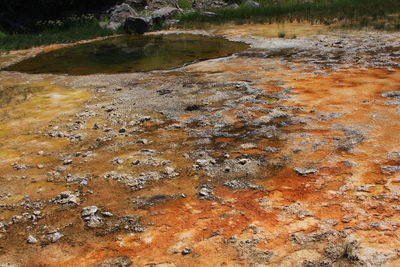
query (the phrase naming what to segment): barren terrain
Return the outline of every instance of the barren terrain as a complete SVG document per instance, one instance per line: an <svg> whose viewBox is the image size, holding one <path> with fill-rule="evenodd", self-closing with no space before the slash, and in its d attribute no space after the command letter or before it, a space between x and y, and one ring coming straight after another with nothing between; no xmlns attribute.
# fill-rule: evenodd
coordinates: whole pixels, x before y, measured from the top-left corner
<svg viewBox="0 0 400 267"><path fill-rule="evenodd" d="M340 30L317 25L285 24L286 38L275 38L283 25L261 25L222 26L195 33L223 36L229 39L249 43L250 49L228 57L203 61L174 70L137 73L79 76L57 75L34 75L0 71L0 238L0 266L315 266L400 266L400 52L400 33ZM59 48L53 46L9 53L0 57L0 65L4 66L46 50Z"/></svg>

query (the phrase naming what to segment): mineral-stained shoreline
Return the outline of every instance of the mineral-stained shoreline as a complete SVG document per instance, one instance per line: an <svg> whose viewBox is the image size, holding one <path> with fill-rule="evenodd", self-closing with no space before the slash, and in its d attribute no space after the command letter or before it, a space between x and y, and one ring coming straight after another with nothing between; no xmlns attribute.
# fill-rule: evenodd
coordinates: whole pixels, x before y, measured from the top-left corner
<svg viewBox="0 0 400 267"><path fill-rule="evenodd" d="M0 71L0 89L2 93L18 86L24 89L22 95L16 94L0 106L0 266L400 266L400 59L399 33L336 30L314 31L312 26L294 26L305 30L294 39L270 38L266 32L275 25L244 25L205 32L249 43L253 47L230 57L204 61L174 70L108 75L71 76L59 75L32 75ZM36 49L2 55L0 62L4 65L49 48Z"/></svg>

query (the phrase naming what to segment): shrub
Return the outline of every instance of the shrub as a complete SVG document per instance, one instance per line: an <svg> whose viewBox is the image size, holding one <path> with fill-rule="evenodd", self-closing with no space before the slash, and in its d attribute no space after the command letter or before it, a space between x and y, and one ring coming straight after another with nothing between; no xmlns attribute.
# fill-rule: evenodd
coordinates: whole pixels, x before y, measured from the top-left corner
<svg viewBox="0 0 400 267"><path fill-rule="evenodd" d="M191 2L188 0L178 0L178 6L182 9L188 9L192 8L192 2Z"/></svg>

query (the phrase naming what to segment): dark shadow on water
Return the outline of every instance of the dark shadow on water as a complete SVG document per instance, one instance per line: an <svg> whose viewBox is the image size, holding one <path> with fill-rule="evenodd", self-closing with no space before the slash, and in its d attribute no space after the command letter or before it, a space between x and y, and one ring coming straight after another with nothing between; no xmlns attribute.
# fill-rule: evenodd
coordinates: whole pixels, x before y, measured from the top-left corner
<svg viewBox="0 0 400 267"><path fill-rule="evenodd" d="M35 57L20 62L6 68L5 70L24 72L34 74L45 73L79 75L86 75L98 73L122 73L129 72L172 69L199 60L226 56L246 49L249 46L243 43L229 41L221 37L209 37L200 35L184 34L170 34L162 35L125 36L63 48L46 53L42 53Z"/></svg>

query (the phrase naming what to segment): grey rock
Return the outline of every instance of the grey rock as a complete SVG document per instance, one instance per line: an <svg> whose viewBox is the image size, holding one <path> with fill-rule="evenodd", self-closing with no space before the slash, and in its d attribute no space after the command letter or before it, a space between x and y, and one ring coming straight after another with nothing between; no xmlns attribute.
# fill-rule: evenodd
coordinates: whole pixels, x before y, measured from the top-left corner
<svg viewBox="0 0 400 267"><path fill-rule="evenodd" d="M58 195L55 197L54 202L58 204L65 205L76 205L76 206L80 204L79 192L65 191L63 192L62 192Z"/></svg>
<svg viewBox="0 0 400 267"><path fill-rule="evenodd" d="M64 132L60 131L50 131L49 133L48 131L48 136L55 138L59 138L68 137L68 134Z"/></svg>
<svg viewBox="0 0 400 267"><path fill-rule="evenodd" d="M357 188L356 187L356 191L361 192L370 192L370 188L375 186L371 185L364 185L362 186L361 186Z"/></svg>
<svg viewBox="0 0 400 267"><path fill-rule="evenodd" d="M204 167L205 167L209 165L210 164L210 160L208 159L199 159L197 160L196 161L196 166L201 167L199 168Z"/></svg>
<svg viewBox="0 0 400 267"><path fill-rule="evenodd" d="M192 250L190 248L186 247L182 250L182 255L187 255L192 253Z"/></svg>
<svg viewBox="0 0 400 267"><path fill-rule="evenodd" d="M112 159L112 163L115 164L119 165L124 163L124 160L120 158L116 157Z"/></svg>
<svg viewBox="0 0 400 267"><path fill-rule="evenodd" d="M72 164L73 161L71 159L67 159L63 161L63 165L68 165Z"/></svg>
<svg viewBox="0 0 400 267"><path fill-rule="evenodd" d="M231 180L224 183L224 186L228 187L233 190L242 190L247 189L256 190L260 190L264 189L264 187L260 185L256 185L246 181L235 180Z"/></svg>
<svg viewBox="0 0 400 267"><path fill-rule="evenodd" d="M63 237L64 237L64 235L58 231L56 231L49 233L49 235L47 237L47 238L51 243L55 243L56 242Z"/></svg>
<svg viewBox="0 0 400 267"><path fill-rule="evenodd" d="M130 201L135 208L141 209L151 207L159 204L164 203L168 201L176 198L176 196L174 195L153 195L155 196L147 197L137 197L130 200L132 201Z"/></svg>
<svg viewBox="0 0 400 267"><path fill-rule="evenodd" d="M337 145L337 149L339 150L348 152L355 148L358 145L364 141L365 139L364 135L360 132L352 129L342 129L343 133L344 133L346 138L342 141L338 141Z"/></svg>
<svg viewBox="0 0 400 267"><path fill-rule="evenodd" d="M127 18L133 16L137 16L137 14L134 9L127 4L123 3L124 4L118 5L111 10L111 14L110 19L107 25L106 26L107 28L115 30L119 27L125 22Z"/></svg>
<svg viewBox="0 0 400 267"><path fill-rule="evenodd" d="M213 188L213 186L208 184L204 184L199 187L198 194L199 199L206 200L212 200L216 201L223 202L223 199L214 195Z"/></svg>
<svg viewBox="0 0 400 267"><path fill-rule="evenodd" d="M260 5L259 3L251 0L247 0L243 5L249 7L259 7Z"/></svg>
<svg viewBox="0 0 400 267"><path fill-rule="evenodd" d="M131 187L131 189L135 191L143 189L148 183L160 180L163 177L157 172L145 172L147 173L142 173L136 178L126 182L127 185Z"/></svg>
<svg viewBox="0 0 400 267"><path fill-rule="evenodd" d="M27 239L27 243L30 244L36 244L38 241L36 238L31 235L29 235Z"/></svg>
<svg viewBox="0 0 400 267"><path fill-rule="evenodd" d="M386 101L385 100L384 105L400 105L400 100L394 100L390 101Z"/></svg>
<svg viewBox="0 0 400 267"><path fill-rule="evenodd" d="M267 147L263 149L265 150L263 151L270 153L275 153L279 151L279 149L277 148L271 147Z"/></svg>
<svg viewBox="0 0 400 267"><path fill-rule="evenodd" d="M294 170L295 171L299 174L303 176L308 176L306 175L314 174L318 172L318 169L313 167L307 166L301 166L303 167L298 166L300 167L295 167Z"/></svg>
<svg viewBox="0 0 400 267"><path fill-rule="evenodd" d="M81 212L82 217L86 217L91 216L96 214L96 212L100 209L96 206L90 206L83 208Z"/></svg>
<svg viewBox="0 0 400 267"><path fill-rule="evenodd" d="M31 167L31 165L26 164L22 164L20 165L16 165L15 168L17 170L25 170Z"/></svg>
<svg viewBox="0 0 400 267"><path fill-rule="evenodd" d="M391 172L396 172L400 171L400 165L390 166L391 165L386 165L384 166L380 166L381 170L384 172L393 173Z"/></svg>
<svg viewBox="0 0 400 267"><path fill-rule="evenodd" d="M115 257L107 259L98 264L97 267L128 267L132 265L132 263L131 259L127 256L117 256L119 257Z"/></svg>
<svg viewBox="0 0 400 267"><path fill-rule="evenodd" d="M162 8L157 10L153 12L153 19L157 18L162 20L169 19L175 16L179 11L177 8L173 7L164 7Z"/></svg>
<svg viewBox="0 0 400 267"><path fill-rule="evenodd" d="M6 227L4 223L0 222L0 232L5 232L6 231Z"/></svg>
<svg viewBox="0 0 400 267"><path fill-rule="evenodd" d="M82 209L81 214L82 219L84 220L87 227L91 228L95 228L100 227L103 223L103 221L101 217L96 215L99 211L99 208L96 206L89 206Z"/></svg>
<svg viewBox="0 0 400 267"><path fill-rule="evenodd" d="M381 94L383 96L381 97L396 99L400 99L400 91L389 91L385 92Z"/></svg>
<svg viewBox="0 0 400 267"><path fill-rule="evenodd" d="M101 216L108 217L113 217L113 214L110 212L105 211L105 212L100 213L103 215Z"/></svg>
<svg viewBox="0 0 400 267"><path fill-rule="evenodd" d="M175 169L171 167L166 167L163 172L166 175L170 178L180 175L176 172L175 173Z"/></svg>

